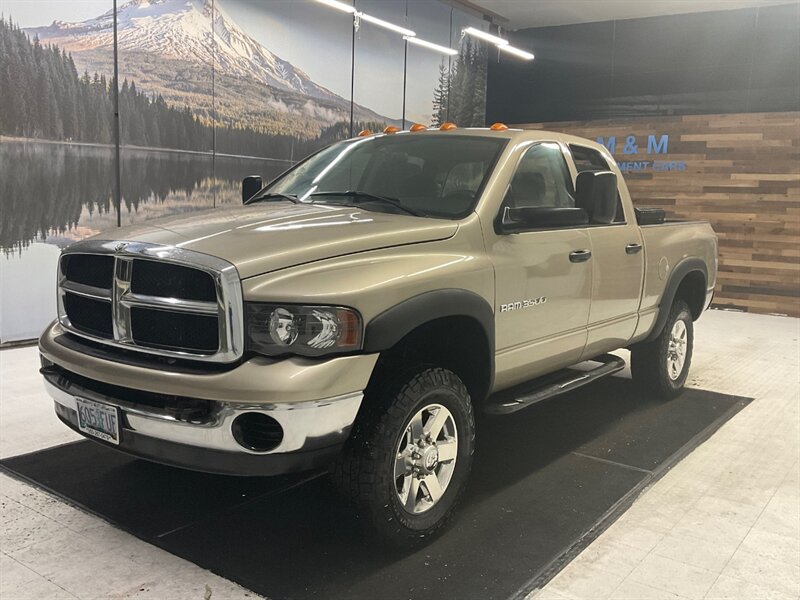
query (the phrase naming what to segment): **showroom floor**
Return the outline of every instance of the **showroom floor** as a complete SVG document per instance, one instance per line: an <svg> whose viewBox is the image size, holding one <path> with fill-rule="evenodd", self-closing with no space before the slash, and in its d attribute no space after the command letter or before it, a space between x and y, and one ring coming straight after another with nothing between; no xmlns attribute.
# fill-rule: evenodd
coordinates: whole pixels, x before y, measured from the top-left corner
<svg viewBox="0 0 800 600"><path fill-rule="evenodd" d="M533 594L536 599L663 598L799 599L800 595L800 385L797 374L800 363L800 319L711 311L697 323L695 356L690 377L690 386L756 399L646 492L617 521L540 591ZM0 598L242 598L256 595L189 562L171 555L6 474L0 474L0 500L2 504L0 547ZM58 422L39 382L37 349L30 347L0 351L0 459L69 442L79 438ZM102 572L102 590L97 583Z"/></svg>

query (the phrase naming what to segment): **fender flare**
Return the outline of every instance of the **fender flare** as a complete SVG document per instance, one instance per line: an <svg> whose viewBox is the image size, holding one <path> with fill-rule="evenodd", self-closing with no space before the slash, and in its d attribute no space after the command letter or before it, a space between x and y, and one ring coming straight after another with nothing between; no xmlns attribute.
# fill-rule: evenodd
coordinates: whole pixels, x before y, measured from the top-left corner
<svg viewBox="0 0 800 600"><path fill-rule="evenodd" d="M654 340L661 332L665 324L678 289L680 285L688 274L694 272L699 272L703 275L704 281L704 291L706 287L708 279L708 271L707 266L702 259L691 257L693 258L687 258L678 263L669 277L659 304L659 313L653 328L645 341L648 342Z"/></svg>
<svg viewBox="0 0 800 600"><path fill-rule="evenodd" d="M495 320L493 308L483 297L471 291L460 289L442 289L423 293L405 300L374 317L366 326L363 348L365 352L378 352L390 349L416 328L441 318L462 316L474 319L484 331L489 351L490 390L493 382L495 366Z"/></svg>

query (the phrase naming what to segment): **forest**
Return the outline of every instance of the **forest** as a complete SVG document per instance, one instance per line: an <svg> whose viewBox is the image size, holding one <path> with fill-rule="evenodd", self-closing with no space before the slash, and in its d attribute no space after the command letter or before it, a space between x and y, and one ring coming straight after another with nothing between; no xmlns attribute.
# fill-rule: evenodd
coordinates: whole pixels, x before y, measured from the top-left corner
<svg viewBox="0 0 800 600"><path fill-rule="evenodd" d="M98 73L79 75L71 55L53 45L43 45L35 37L32 41L17 25L0 18L0 120L0 135L29 138L108 144L113 144L113 82ZM234 126L225 126L201 120L186 106L181 108L168 104L162 97L137 89L135 82L124 80L119 89L121 145L211 152L216 138L216 152L296 160L331 142L348 137L351 126L346 122L334 123L323 130L317 139L301 140L289 135L275 135Z"/></svg>
<svg viewBox="0 0 800 600"><path fill-rule="evenodd" d="M458 56L449 68L443 61L439 68L439 75L433 98L433 124L438 125L450 121L465 127L481 127L485 125L486 83L488 64L488 55L485 44L475 44L469 37L465 37Z"/></svg>
<svg viewBox="0 0 800 600"><path fill-rule="evenodd" d="M71 55L54 45L42 45L37 38L31 39L13 22L0 17L0 126L0 135L28 138L113 144L113 82L100 74L79 73ZM277 135L235 125L215 124L192 113L188 106L180 107L169 104L162 96L138 89L134 81L124 80L119 89L121 145L211 152L216 141L216 152L296 160L325 145L349 136L351 129L348 122L339 122L324 128L318 138L305 140L289 135ZM473 43L467 36L458 56L449 67L442 62L433 98L434 126L451 120L462 126L479 126L484 124L487 57L485 46ZM355 123L352 131L357 131L367 124ZM372 123L372 130L380 129L381 124Z"/></svg>

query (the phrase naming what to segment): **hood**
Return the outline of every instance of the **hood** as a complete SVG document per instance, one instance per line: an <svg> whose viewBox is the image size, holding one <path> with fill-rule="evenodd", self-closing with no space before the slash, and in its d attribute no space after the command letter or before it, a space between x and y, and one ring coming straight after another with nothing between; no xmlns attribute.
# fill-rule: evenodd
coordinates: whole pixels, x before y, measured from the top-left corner
<svg viewBox="0 0 800 600"><path fill-rule="evenodd" d="M236 266L242 279L280 269L324 259L388 247L446 239L457 233L458 225L454 221L368 211L359 208L325 205L305 205L262 203L238 208L208 210L179 217L171 217L113 231L113 239L146 242L180 247L223 258ZM110 231L97 238L108 239Z"/></svg>

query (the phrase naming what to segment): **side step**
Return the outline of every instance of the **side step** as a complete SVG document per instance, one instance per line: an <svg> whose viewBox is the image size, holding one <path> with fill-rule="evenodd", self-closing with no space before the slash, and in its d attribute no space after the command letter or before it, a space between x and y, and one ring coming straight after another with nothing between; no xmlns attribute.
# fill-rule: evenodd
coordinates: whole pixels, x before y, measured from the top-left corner
<svg viewBox="0 0 800 600"><path fill-rule="evenodd" d="M557 377L554 382L553 377L538 378L493 395L488 398L483 410L486 414L499 415L510 414L546 399L574 390L602 377L612 374L625 368L625 360L609 353L584 362L601 362L600 366L587 371L577 371L573 369L566 369L552 375Z"/></svg>

